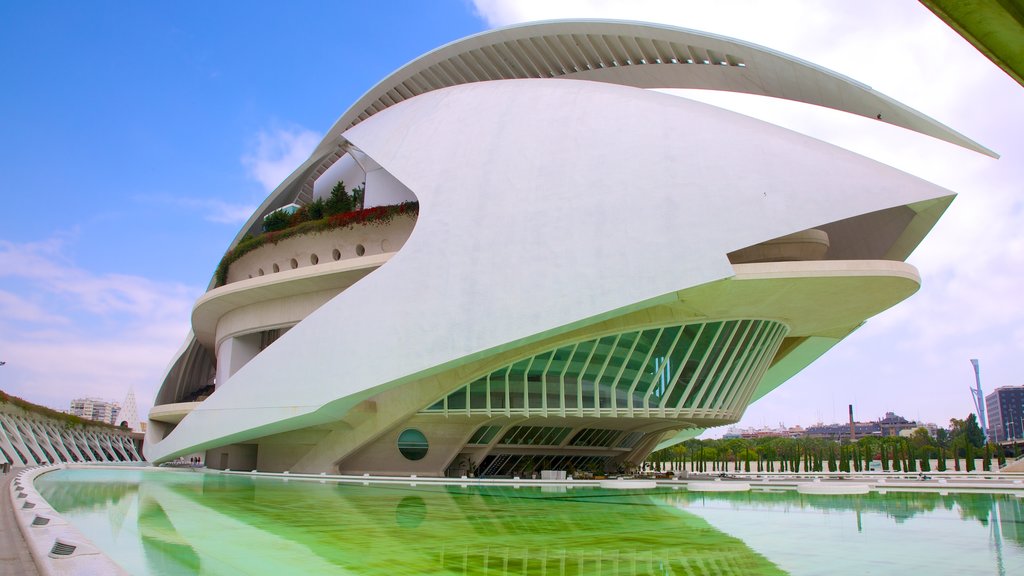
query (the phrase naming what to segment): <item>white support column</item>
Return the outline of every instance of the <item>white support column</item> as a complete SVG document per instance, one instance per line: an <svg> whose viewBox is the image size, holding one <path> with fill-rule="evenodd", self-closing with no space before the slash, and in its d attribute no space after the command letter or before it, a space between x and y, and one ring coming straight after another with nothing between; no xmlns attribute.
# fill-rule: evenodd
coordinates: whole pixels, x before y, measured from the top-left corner
<svg viewBox="0 0 1024 576"><path fill-rule="evenodd" d="M5 430L5 426L7 426L7 416L4 414L0 414L0 423L4 423L0 427L0 445L10 457L18 460L11 462L14 465L20 465L25 466L29 464L19 453L15 448L12 438L9 437Z"/></svg>

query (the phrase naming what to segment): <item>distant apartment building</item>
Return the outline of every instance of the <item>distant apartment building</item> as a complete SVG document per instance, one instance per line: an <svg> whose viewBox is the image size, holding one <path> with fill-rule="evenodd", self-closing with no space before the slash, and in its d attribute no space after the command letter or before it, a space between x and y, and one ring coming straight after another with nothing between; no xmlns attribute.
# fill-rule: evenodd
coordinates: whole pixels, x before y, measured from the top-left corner
<svg viewBox="0 0 1024 576"><path fill-rule="evenodd" d="M738 428L732 427L721 437L724 439L752 439L773 437L796 438L804 436L805 431L801 426L785 427L781 425L777 428L771 428L767 427L757 428Z"/></svg>
<svg viewBox="0 0 1024 576"><path fill-rule="evenodd" d="M117 425L117 419L121 411L121 407L118 403L94 398L81 398L72 400L69 413L76 416L90 420L102 422L113 425Z"/></svg>
<svg viewBox="0 0 1024 576"><path fill-rule="evenodd" d="M892 412L887 412L883 418L870 422L855 422L853 426L856 439L868 436L898 436L902 431L914 429L925 425L907 419ZM850 423L824 424L820 423L806 428L805 437L812 437L827 438L835 440L849 440L851 436L851 427Z"/></svg>
<svg viewBox="0 0 1024 576"><path fill-rule="evenodd" d="M996 442L1024 439L1024 397L1024 386L1007 386L998 388L985 397L986 412L988 416L989 439Z"/></svg>

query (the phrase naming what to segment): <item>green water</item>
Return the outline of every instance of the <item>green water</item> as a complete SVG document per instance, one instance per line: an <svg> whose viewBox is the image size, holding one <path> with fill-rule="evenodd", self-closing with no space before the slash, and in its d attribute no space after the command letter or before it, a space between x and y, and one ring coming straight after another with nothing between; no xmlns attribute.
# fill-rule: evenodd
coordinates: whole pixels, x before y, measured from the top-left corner
<svg viewBox="0 0 1024 576"><path fill-rule="evenodd" d="M700 494L677 490L613 491L590 488L558 489L460 486L358 485L197 473L85 469L51 472L34 481L40 493L66 518L132 574L339 574L400 576L410 574L566 575L689 574L697 575L912 574L943 575L1024 574L1024 500L1010 495L942 495L931 493L896 493L855 496L810 496L793 492Z"/></svg>

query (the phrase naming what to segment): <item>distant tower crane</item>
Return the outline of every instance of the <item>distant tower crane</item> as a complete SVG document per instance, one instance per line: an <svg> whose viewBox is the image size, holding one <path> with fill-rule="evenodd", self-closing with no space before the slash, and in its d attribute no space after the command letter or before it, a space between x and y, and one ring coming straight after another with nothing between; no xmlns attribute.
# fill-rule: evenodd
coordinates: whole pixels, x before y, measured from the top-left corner
<svg viewBox="0 0 1024 576"><path fill-rule="evenodd" d="M986 443L988 442L988 430L985 411L985 400L980 381L980 369L978 359L970 359L973 366L976 379L976 388L970 389L976 409L980 426Z"/></svg>

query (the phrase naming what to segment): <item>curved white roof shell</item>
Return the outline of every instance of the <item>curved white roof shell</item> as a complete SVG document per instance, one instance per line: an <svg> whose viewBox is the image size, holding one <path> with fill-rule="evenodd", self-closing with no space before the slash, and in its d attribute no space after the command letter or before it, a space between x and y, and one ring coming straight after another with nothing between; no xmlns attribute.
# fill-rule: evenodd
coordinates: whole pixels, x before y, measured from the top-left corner
<svg viewBox="0 0 1024 576"><path fill-rule="evenodd" d="M516 25L484 32L450 43L415 59L382 80L342 114L309 159L276 188L234 239L236 243L266 212L302 197L311 198L314 180L344 154L348 145L342 133L382 110L426 92L468 83L513 79L560 78L596 81L642 88L690 88L737 92L786 99L830 108L875 119L927 135L994 157L995 153L950 128L850 78L792 56L737 39L668 25L608 20L557 20Z"/></svg>
<svg viewBox="0 0 1024 576"><path fill-rule="evenodd" d="M147 444L147 456L159 460L201 449L329 423L344 417L363 400L509 349L657 305L674 306L686 298L685 290L736 276L726 254L787 234L896 207L908 207L921 221L907 223L902 244L916 245L952 198L949 191L856 154L776 126L698 102L633 87L587 81L526 79L470 83L434 90L381 111L345 131L342 136L416 193L420 203L420 218L407 243L387 263L317 309L223 383L163 440ZM879 301L875 312L853 314L837 305L835 323L824 332L841 338L866 317L911 294L917 285L912 268L898 261L852 269L832 266L798 273L816 283L849 275L893 283L891 291L876 297L877 287L859 289L860 294ZM799 326L799 315L818 316L820 303L808 299L785 314L791 327Z"/></svg>

